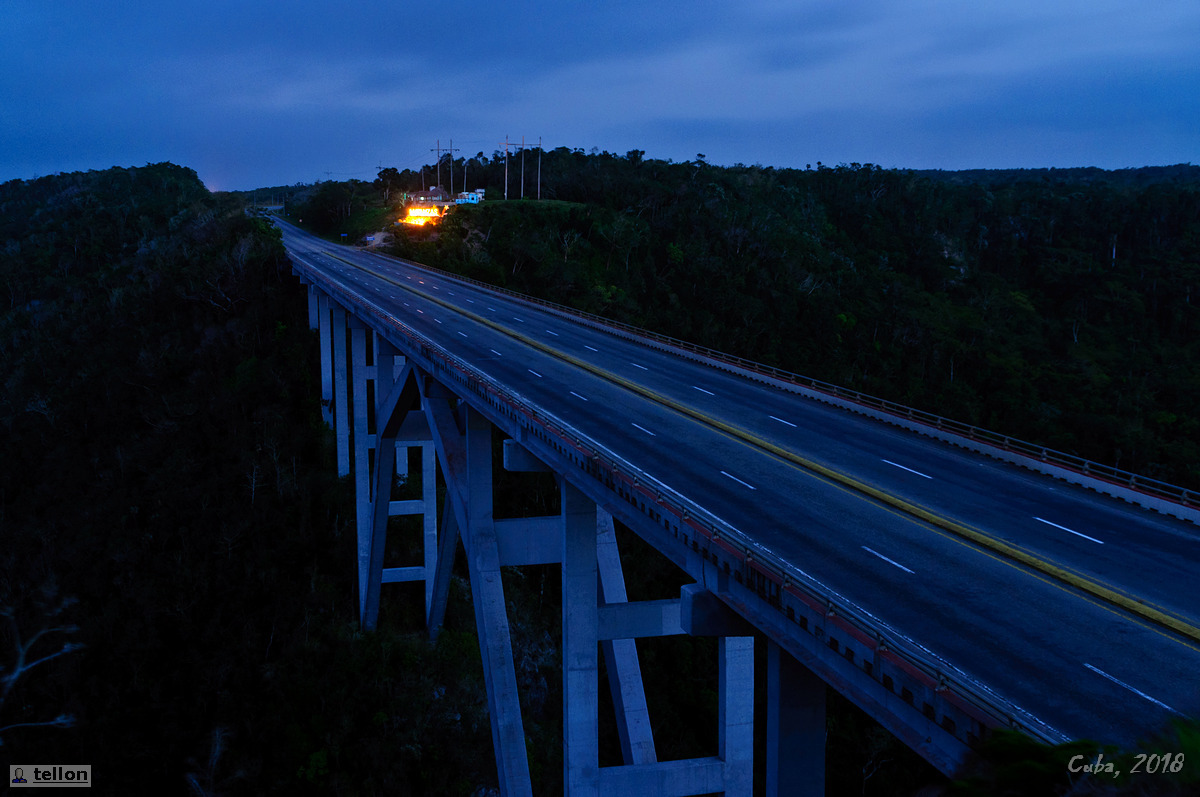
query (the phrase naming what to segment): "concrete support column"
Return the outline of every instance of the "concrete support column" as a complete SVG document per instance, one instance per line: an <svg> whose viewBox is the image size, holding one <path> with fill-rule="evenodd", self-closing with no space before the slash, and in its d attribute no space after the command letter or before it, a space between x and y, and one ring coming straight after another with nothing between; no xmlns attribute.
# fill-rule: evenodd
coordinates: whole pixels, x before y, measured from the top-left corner
<svg viewBox="0 0 1200 797"><path fill-rule="evenodd" d="M718 641L718 653L720 660L719 689L719 757L725 762L724 794L751 797L753 790L754 637L720 637Z"/></svg>
<svg viewBox="0 0 1200 797"><path fill-rule="evenodd" d="M475 410L466 409L466 482L467 527L464 531L472 594L488 698L493 741L497 760L500 789L503 797L532 794L531 782L502 582L498 546L493 514L491 449L492 425Z"/></svg>
<svg viewBox="0 0 1200 797"><path fill-rule="evenodd" d="M366 558L365 554L369 551L372 528L370 449L373 444L368 428L366 327L360 322L352 317L350 334L351 342L351 373L353 381L353 420L352 435L354 476L356 500L356 528L359 556L360 584L360 600L364 597Z"/></svg>
<svg viewBox="0 0 1200 797"><path fill-rule="evenodd" d="M657 761L652 730L648 713L639 659L634 639L603 640L601 647L605 660L624 763L628 765L653 763ZM598 507L596 511L596 542L602 599L605 605L626 603L628 599L612 517L610 513Z"/></svg>
<svg viewBox="0 0 1200 797"><path fill-rule="evenodd" d="M309 284L308 289L308 313L310 329L318 329L319 325L319 303L318 298L319 292L315 286Z"/></svg>
<svg viewBox="0 0 1200 797"><path fill-rule="evenodd" d="M329 295L319 291L318 296L320 344L321 390L322 409L325 422L332 426L333 419L331 411L333 396L333 348L331 324L331 301Z"/></svg>
<svg viewBox="0 0 1200 797"><path fill-rule="evenodd" d="M349 376L347 342L347 311L335 302L332 307L331 317L333 346L333 370L334 392L331 408L333 417L333 424L336 440L337 468L338 477L349 476L351 455L350 447Z"/></svg>
<svg viewBox="0 0 1200 797"><path fill-rule="evenodd" d="M564 792L569 797L596 797L599 785L598 736L598 656L599 628L597 583L596 506L581 492L561 477L560 488L563 521L562 586L562 627L563 637L562 660L564 709L563 738Z"/></svg>
<svg viewBox="0 0 1200 797"><path fill-rule="evenodd" d="M403 359L394 346L374 332L375 388L375 429L372 438L375 449L374 468L370 473L369 484L375 485L378 480L377 470L380 463L380 445L384 451L394 447L394 442L389 443L383 434L389 418L384 417L391 394L397 385L397 367ZM366 617L366 599L370 544L365 545L361 534L359 540L359 552L360 618ZM376 523L375 517L380 499L377 486L371 491L369 508L370 533L374 535ZM390 503L390 494L383 497L384 505ZM362 516L362 504L358 503L359 515ZM386 520L384 527L386 534Z"/></svg>
<svg viewBox="0 0 1200 797"><path fill-rule="evenodd" d="M394 465L397 476L408 478L409 474L409 456L408 451L409 447L405 442L400 441L395 448L394 455L395 465Z"/></svg>
<svg viewBox="0 0 1200 797"><path fill-rule="evenodd" d="M425 441L420 445L422 466L423 510L423 559L425 583L425 614L428 619L432 609L434 594L434 585L439 553L437 533L437 476L436 451L432 441Z"/></svg>
<svg viewBox="0 0 1200 797"><path fill-rule="evenodd" d="M393 384L406 363L406 359L387 339L372 331L375 356L376 386L376 407L380 405L387 394L388 386ZM399 477L408 477L408 468L407 446L402 441L398 441L395 447L395 475ZM382 455L377 452L377 457Z"/></svg>
<svg viewBox="0 0 1200 797"><path fill-rule="evenodd" d="M376 369L375 394L376 427L375 432L377 434L386 419L380 419L380 413L397 378L404 365L404 359L390 342L376 333L374 337L374 349Z"/></svg>
<svg viewBox="0 0 1200 797"><path fill-rule="evenodd" d="M468 527L466 504L466 454L465 435L459 430L453 410L445 400L423 396L422 403L427 424L445 480L446 487L442 512L441 535L439 539L437 564L433 576L432 602L427 617L427 626L431 640L436 639L444 619L453 562L461 531ZM467 535L463 534L464 546L468 543Z"/></svg>
<svg viewBox="0 0 1200 797"><path fill-rule="evenodd" d="M768 641L767 662L767 701L766 792L769 797L819 797L825 793L826 689L824 682L772 641Z"/></svg>
<svg viewBox="0 0 1200 797"><path fill-rule="evenodd" d="M430 601L427 616L427 628L431 641L436 641L444 619L454 558L457 548L459 529L456 513L451 505L451 499L448 494L444 500L441 529L441 536L439 540L436 566L430 578Z"/></svg>
<svg viewBox="0 0 1200 797"><path fill-rule="evenodd" d="M383 581L383 556L386 544L388 521L391 514L390 490L394 477L392 457L377 457L372 478L374 487L370 504L369 535L359 537L360 587L360 616L363 626L369 629L374 627L378 616L381 585ZM410 411L419 407L420 399L415 377L410 368L406 370L387 393L387 398L378 405L376 451L387 450L394 446L399 429Z"/></svg>

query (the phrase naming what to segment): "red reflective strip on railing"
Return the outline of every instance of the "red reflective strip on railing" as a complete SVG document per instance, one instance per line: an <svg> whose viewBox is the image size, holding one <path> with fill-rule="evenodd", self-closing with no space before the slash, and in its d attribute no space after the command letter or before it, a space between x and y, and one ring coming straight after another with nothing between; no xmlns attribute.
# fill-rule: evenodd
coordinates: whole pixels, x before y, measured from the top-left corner
<svg viewBox="0 0 1200 797"><path fill-rule="evenodd" d="M826 605L807 592L803 591L792 582L785 586L783 591L793 599L807 607L815 615L823 616L826 611Z"/></svg>
<svg viewBox="0 0 1200 797"><path fill-rule="evenodd" d="M939 682L934 675L925 671L921 668L915 668L895 650L889 647L879 647L876 653L877 659L882 658L907 674L921 685L932 690L938 686Z"/></svg>
<svg viewBox="0 0 1200 797"><path fill-rule="evenodd" d="M877 646L876 638L864 632L836 613L832 617L827 617L827 623L831 622L835 625L846 635L852 638L859 644L872 650Z"/></svg>

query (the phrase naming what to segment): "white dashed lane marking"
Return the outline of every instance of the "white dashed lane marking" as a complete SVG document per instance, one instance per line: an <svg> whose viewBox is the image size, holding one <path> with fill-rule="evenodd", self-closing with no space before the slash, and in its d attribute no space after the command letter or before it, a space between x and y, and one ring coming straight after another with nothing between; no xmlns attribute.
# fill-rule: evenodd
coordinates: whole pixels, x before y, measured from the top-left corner
<svg viewBox="0 0 1200 797"><path fill-rule="evenodd" d="M892 466L906 471L925 478L928 479L932 479L932 477L920 472L883 458L881 461Z"/></svg>
<svg viewBox="0 0 1200 797"><path fill-rule="evenodd" d="M722 470L720 473L730 479L752 490L756 490L757 488L750 484L731 474L727 472Z"/></svg>
<svg viewBox="0 0 1200 797"><path fill-rule="evenodd" d="M914 571L866 546L860 546L866 551L896 567L910 574L914 574Z"/></svg>

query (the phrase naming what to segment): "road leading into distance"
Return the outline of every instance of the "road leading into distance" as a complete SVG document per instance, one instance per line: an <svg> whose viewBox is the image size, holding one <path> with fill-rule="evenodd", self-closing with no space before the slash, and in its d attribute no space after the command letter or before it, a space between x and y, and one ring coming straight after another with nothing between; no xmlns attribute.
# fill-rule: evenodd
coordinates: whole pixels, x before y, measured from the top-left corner
<svg viewBox="0 0 1200 797"><path fill-rule="evenodd" d="M327 243L281 221L288 252L400 320L532 404L536 404L678 492L1000 695L1070 736L1125 744L1162 728L1172 715L1200 715L1200 641L1200 593L1193 585L1200 568L1200 528L1075 486L585 326L544 308L376 253ZM951 531L956 526L993 540L1168 617L1181 634ZM939 521L932 524L896 506L917 505ZM882 502L853 484L889 497Z"/></svg>

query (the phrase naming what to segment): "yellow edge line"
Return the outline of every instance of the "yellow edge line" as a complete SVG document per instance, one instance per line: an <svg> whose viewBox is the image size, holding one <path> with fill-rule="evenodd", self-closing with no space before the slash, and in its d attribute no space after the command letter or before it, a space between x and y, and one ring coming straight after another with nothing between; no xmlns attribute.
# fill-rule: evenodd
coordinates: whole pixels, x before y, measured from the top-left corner
<svg viewBox="0 0 1200 797"><path fill-rule="evenodd" d="M704 414L653 391L523 335L478 315L327 251L328 255L491 328L539 350L658 403L758 447L794 464L823 476L1011 559L1143 618L1200 643L1200 630L1176 617L1040 558L1017 547L964 525L938 515L922 507L899 498L818 463L807 459L739 428Z"/></svg>

